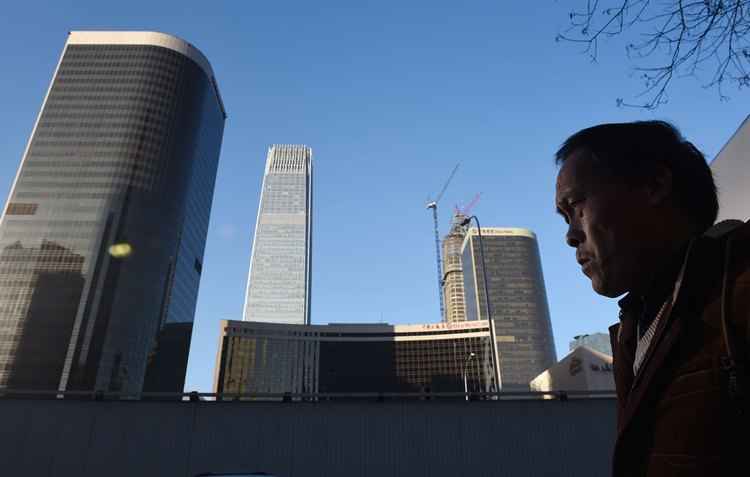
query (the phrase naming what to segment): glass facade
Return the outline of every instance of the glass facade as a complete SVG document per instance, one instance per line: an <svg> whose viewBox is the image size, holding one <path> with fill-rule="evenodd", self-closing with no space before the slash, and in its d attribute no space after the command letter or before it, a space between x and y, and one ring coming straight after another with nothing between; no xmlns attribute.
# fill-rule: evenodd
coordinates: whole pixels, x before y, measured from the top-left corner
<svg viewBox="0 0 750 477"><path fill-rule="evenodd" d="M206 235L225 117L215 82L204 57L185 42L164 34L141 32L71 32L14 182L0 226L0 387L71 390L142 391L182 391ZM176 45L193 54L181 53Z"/></svg>
<svg viewBox="0 0 750 477"><path fill-rule="evenodd" d="M295 324L310 324L310 314L312 211L312 152L309 147L298 145L273 145L268 153L254 238L243 319L247 321L256 321Z"/></svg>
<svg viewBox="0 0 750 477"><path fill-rule="evenodd" d="M492 365L491 342L488 322L446 323L427 325L292 325L228 321L223 321L221 343L215 378L215 392L260 393L343 393L376 392L483 392L493 390L497 379L496 368Z"/></svg>
<svg viewBox="0 0 750 477"><path fill-rule="evenodd" d="M492 316L495 326L502 390L529 390L529 382L555 362L556 355L539 252L535 234L525 229L483 228L482 235ZM487 320L486 301L478 237L476 228L470 228L463 244L464 285L466 298L467 316L469 320Z"/></svg>
<svg viewBox="0 0 750 477"><path fill-rule="evenodd" d="M320 392L463 392L464 388L463 376L465 372L468 392L489 391L487 387L490 365L489 335L480 337L445 339L432 339L403 341L355 342L330 341L321 344L320 363Z"/></svg>

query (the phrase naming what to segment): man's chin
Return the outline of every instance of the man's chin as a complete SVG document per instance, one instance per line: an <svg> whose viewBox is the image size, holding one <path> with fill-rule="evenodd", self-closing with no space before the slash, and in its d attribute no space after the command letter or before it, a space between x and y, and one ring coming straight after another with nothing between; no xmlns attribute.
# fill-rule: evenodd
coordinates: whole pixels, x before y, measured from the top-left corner
<svg viewBox="0 0 750 477"><path fill-rule="evenodd" d="M620 296L625 293L625 292L616 287L612 287L611 285L604 283L596 277L591 278L592 289L598 294L605 297L610 298L616 298Z"/></svg>

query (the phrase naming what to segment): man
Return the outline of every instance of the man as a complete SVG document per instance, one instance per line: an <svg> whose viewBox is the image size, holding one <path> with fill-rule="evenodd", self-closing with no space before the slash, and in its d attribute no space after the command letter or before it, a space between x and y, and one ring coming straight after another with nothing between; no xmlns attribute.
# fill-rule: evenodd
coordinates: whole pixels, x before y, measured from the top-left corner
<svg viewBox="0 0 750 477"><path fill-rule="evenodd" d="M566 242L575 249L577 260L596 293L612 298L621 296L619 324L610 327L617 398L617 435L613 458L614 476L691 476L726 475L735 463L742 465L730 475L747 475L749 466L741 452L745 452L747 432L747 361L750 306L750 224L730 220L714 226L718 210L716 187L703 155L670 124L658 120L620 124L605 124L582 130L567 139L555 156L560 168L557 180L556 206L568 225Z"/></svg>

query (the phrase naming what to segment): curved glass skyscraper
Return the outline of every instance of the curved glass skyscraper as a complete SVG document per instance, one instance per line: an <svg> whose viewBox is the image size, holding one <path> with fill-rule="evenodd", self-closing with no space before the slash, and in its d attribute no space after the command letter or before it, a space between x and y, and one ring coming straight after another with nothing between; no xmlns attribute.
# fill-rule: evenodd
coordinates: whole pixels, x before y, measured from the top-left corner
<svg viewBox="0 0 750 477"><path fill-rule="evenodd" d="M482 233L489 299L495 331L500 369L500 378L503 390L529 390L529 382L557 361L538 245L534 232L521 228L506 228L482 227ZM487 308L477 228L469 228L462 249L467 320L487 320Z"/></svg>
<svg viewBox="0 0 750 477"><path fill-rule="evenodd" d="M225 115L211 66L199 51L183 40L165 34L148 32L71 32L68 38L24 155L0 223L0 386L22 389L137 391L182 391Z"/></svg>
<svg viewBox="0 0 750 477"><path fill-rule="evenodd" d="M312 226L312 150L304 145L273 145L268 152L254 237L243 320L292 324L310 324L311 254Z"/></svg>

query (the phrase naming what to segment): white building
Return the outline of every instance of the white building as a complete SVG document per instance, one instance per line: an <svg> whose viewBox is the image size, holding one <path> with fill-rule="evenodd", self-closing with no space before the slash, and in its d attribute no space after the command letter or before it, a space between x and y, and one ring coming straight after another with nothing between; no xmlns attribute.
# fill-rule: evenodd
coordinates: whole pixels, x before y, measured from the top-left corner
<svg viewBox="0 0 750 477"><path fill-rule="evenodd" d="M542 373L529 383L532 391L615 391L612 361L612 357L585 346L579 346L560 361Z"/></svg>
<svg viewBox="0 0 750 477"><path fill-rule="evenodd" d="M750 219L750 163L750 116L747 117L710 165L717 185L718 191L720 208L718 221L729 219L739 219L745 221Z"/></svg>

